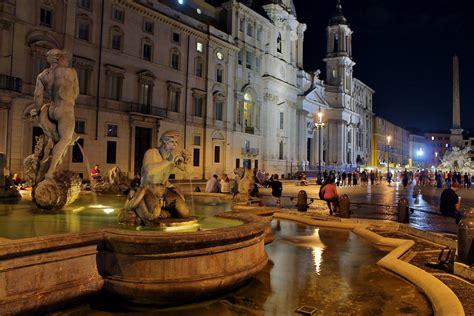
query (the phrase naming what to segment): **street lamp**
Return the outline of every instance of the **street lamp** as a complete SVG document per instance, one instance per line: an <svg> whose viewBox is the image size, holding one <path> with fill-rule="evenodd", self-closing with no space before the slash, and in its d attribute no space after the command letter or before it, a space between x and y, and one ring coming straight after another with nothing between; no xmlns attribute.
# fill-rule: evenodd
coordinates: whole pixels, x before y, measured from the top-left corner
<svg viewBox="0 0 474 316"><path fill-rule="evenodd" d="M387 153L387 179L390 185L391 182L390 173L389 165L390 163L390 146L391 136L387 136L387 146L388 144Z"/></svg>
<svg viewBox="0 0 474 316"><path fill-rule="evenodd" d="M318 182L321 181L321 133L322 133L321 129L325 127L325 123L322 121L323 113L322 114L320 107L317 114L318 118L318 121L314 123L315 127L318 131Z"/></svg>

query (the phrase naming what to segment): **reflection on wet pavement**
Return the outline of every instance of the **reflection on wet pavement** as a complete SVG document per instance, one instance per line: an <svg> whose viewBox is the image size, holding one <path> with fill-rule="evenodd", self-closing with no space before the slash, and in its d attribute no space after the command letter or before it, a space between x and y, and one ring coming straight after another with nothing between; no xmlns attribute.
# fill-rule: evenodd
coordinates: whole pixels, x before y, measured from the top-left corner
<svg viewBox="0 0 474 316"><path fill-rule="evenodd" d="M121 305L116 303L107 306L103 297L92 298L87 302L61 311L61 315L90 315L94 314L109 315L118 312L126 312L131 315L262 315L294 315L297 308L305 305L316 308L316 315L432 315L433 311L427 300L415 287L393 275L383 271L374 264L385 254L347 230L321 229L291 222L274 220L273 226L277 239L265 248L270 260L266 267L249 283L234 292L222 297L201 303L165 309Z"/></svg>

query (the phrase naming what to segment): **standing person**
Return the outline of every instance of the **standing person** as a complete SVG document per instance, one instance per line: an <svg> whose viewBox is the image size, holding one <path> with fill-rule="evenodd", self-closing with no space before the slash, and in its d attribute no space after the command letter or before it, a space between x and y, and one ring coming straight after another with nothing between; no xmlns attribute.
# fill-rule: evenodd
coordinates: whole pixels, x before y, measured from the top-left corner
<svg viewBox="0 0 474 316"><path fill-rule="evenodd" d="M278 174L275 174L271 177L273 177L273 179L270 183L270 185L272 189L272 196L276 198L276 203L277 207L281 207L281 203L282 187L282 181L281 183L278 179Z"/></svg>
<svg viewBox="0 0 474 316"><path fill-rule="evenodd" d="M323 200L327 202L327 205L329 209L330 215L336 214L335 213L339 206L338 203L339 198L338 197L337 188L335 184L335 180L332 176L323 187L321 187L322 192L320 194L320 198L321 196ZM332 207L332 206L334 206L334 211Z"/></svg>
<svg viewBox="0 0 474 316"><path fill-rule="evenodd" d="M403 173L403 181L402 179L403 187L405 188L407 187L409 178L408 176L408 172L405 168L405 171Z"/></svg>
<svg viewBox="0 0 474 316"><path fill-rule="evenodd" d="M210 177L206 184L205 192L208 193L218 193L219 191L219 186L218 177L215 173L212 177Z"/></svg>
<svg viewBox="0 0 474 316"><path fill-rule="evenodd" d="M227 174L223 174L220 182L221 192L221 193L228 194L230 193L230 180Z"/></svg>
<svg viewBox="0 0 474 316"><path fill-rule="evenodd" d="M461 219L461 213L459 212L461 201L461 199L456 193L459 187L457 183L453 183L451 187L446 188L442 193L440 197L440 211L442 215L455 218L457 224Z"/></svg>

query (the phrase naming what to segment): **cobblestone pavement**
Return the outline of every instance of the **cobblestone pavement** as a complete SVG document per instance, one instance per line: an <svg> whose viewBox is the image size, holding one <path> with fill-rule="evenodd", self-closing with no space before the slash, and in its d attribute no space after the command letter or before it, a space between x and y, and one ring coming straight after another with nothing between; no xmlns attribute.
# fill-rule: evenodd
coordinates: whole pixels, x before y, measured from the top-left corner
<svg viewBox="0 0 474 316"><path fill-rule="evenodd" d="M365 218L397 221L397 204L401 198L407 198L409 202L409 207L414 211L410 215L410 225L418 229L429 231L457 235L457 226L452 218L442 216L439 212L439 198L443 189L439 189L432 187L421 187L419 195L415 198L413 192L416 185L410 184L405 190L400 182L396 182L389 186L385 183L371 186L356 186L338 187L338 195L347 194L351 202L351 217L358 218ZM291 208L295 208L295 202L290 199L296 197L300 190L305 190L310 198L318 199L319 185L313 184L306 186L298 186L296 181L285 181L283 191L282 207ZM462 209L468 209L474 206L474 189L461 189L457 192L462 198ZM328 210L323 201L316 201L310 206L310 211L323 212ZM261 188L266 204L271 205L275 203L271 195L271 189L265 188Z"/></svg>

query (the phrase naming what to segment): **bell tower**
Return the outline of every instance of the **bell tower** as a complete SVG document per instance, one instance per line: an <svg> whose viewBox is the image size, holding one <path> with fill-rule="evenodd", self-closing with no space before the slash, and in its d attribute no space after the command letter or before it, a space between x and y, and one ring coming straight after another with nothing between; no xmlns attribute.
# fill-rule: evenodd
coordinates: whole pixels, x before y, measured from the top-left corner
<svg viewBox="0 0 474 316"><path fill-rule="evenodd" d="M353 67L355 64L352 60L352 31L348 25L347 20L343 15L340 0L338 0L336 7L336 11L334 15L330 20L326 29L327 35L327 53L324 61L326 64L326 83L333 86L338 86L340 90L350 92L352 89L352 81Z"/></svg>

